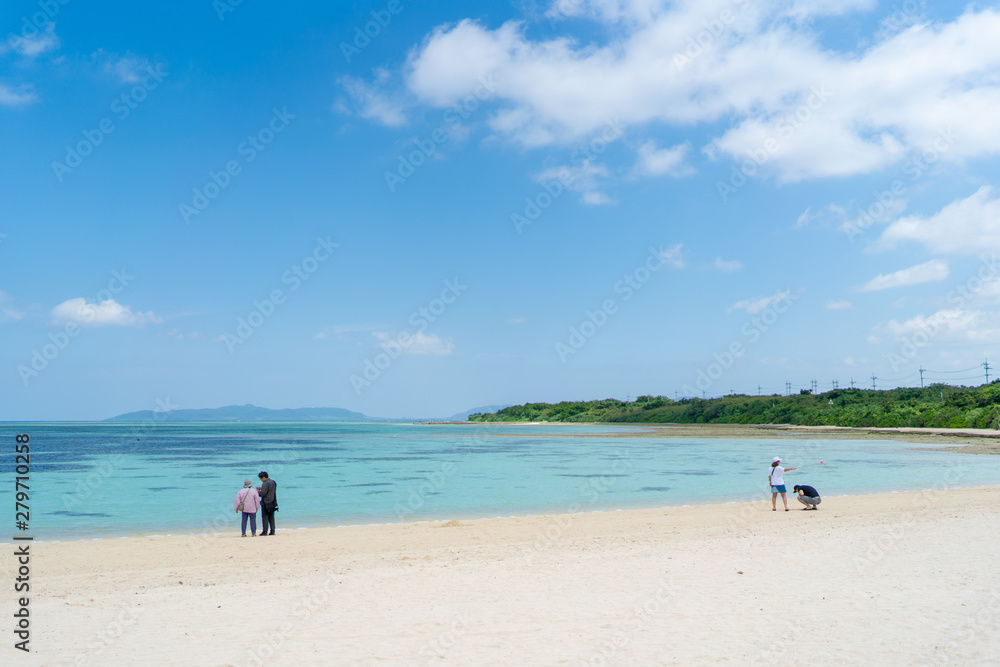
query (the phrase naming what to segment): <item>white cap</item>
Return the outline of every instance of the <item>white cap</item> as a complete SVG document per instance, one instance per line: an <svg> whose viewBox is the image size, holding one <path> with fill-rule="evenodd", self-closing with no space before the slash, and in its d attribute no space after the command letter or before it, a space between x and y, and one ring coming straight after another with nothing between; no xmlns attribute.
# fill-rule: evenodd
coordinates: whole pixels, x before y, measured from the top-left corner
<svg viewBox="0 0 1000 667"><path fill-rule="evenodd" d="M772 462L776 463L781 461L780 457L774 457L772 460Z"/></svg>

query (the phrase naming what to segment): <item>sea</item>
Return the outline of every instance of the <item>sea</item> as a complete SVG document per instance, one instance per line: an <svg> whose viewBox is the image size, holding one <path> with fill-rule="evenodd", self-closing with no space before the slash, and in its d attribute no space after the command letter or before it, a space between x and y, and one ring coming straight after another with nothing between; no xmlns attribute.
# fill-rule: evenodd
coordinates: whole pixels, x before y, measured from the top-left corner
<svg viewBox="0 0 1000 667"><path fill-rule="evenodd" d="M396 423L7 423L1 423L0 507L7 507L14 535L16 477L20 476L29 519L24 530L35 539L65 540L120 536L238 531L233 499L247 477L258 487L257 473L265 469L278 485L278 530L334 525L374 524L750 501L770 502L767 477L772 456L781 456L786 466L801 468L785 475L788 488L797 483L813 485L826 499L849 494L1000 485L1000 456L973 456L900 441L824 439L806 431L793 438L768 439L639 437L641 426ZM26 468L16 468L16 435L27 435L31 454Z"/></svg>

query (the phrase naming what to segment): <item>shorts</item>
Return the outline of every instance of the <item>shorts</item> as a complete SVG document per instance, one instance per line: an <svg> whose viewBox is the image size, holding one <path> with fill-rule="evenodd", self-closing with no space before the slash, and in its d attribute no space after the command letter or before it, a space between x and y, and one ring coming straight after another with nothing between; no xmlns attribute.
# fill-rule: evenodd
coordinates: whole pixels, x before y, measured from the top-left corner
<svg viewBox="0 0 1000 667"><path fill-rule="evenodd" d="M809 505L815 506L821 503L821 497L812 497L801 495L803 496L799 496L799 500L803 503Z"/></svg>
<svg viewBox="0 0 1000 667"><path fill-rule="evenodd" d="M774 493L786 493L787 491L786 487L784 484L776 486L771 486L771 492Z"/></svg>

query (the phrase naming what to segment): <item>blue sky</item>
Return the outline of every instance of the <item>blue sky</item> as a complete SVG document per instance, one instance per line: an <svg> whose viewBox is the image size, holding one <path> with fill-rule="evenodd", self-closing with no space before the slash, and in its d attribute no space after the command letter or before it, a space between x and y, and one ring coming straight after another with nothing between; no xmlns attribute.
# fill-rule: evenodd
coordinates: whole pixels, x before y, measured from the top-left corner
<svg viewBox="0 0 1000 667"><path fill-rule="evenodd" d="M931 379L978 384L987 358L1000 362L1000 195L997 191L1000 91L1000 8L994 3L596 0L542 2L334 3L181 2L162 5L6 2L0 46L0 131L5 149L0 182L0 420L101 419L132 410L252 403L268 407L338 406L382 417L446 416L479 405L617 397L705 395L838 386L912 386Z"/></svg>

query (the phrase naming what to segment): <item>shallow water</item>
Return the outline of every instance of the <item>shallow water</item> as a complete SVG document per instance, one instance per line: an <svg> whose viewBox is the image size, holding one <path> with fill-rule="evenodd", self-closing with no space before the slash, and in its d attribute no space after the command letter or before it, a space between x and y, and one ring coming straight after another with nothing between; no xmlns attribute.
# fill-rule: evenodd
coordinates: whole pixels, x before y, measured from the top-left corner
<svg viewBox="0 0 1000 667"><path fill-rule="evenodd" d="M765 497L770 459L779 454L787 465L803 468L785 475L786 484L809 483L827 497L845 494L1000 484L1000 457L925 451L905 442L869 440L681 438L599 437L641 428L561 425L471 425L368 423L237 423L215 424L8 423L0 425L0 442L9 441L9 455L3 457L0 505L14 509L14 433L28 433L31 439L30 532L37 540L213 529L238 530L233 500L245 477L259 485L256 473L264 468L278 483L278 529L329 524L377 523L428 519L596 510L745 500Z"/></svg>

